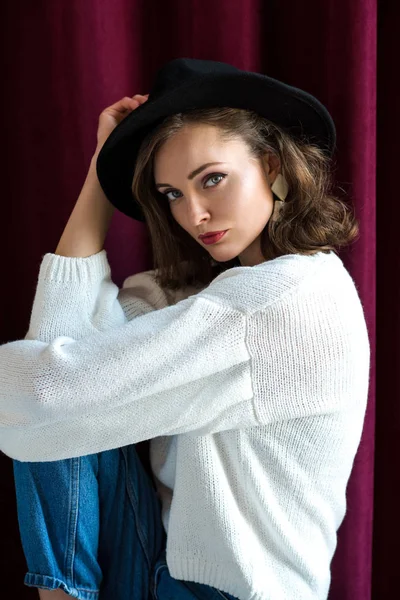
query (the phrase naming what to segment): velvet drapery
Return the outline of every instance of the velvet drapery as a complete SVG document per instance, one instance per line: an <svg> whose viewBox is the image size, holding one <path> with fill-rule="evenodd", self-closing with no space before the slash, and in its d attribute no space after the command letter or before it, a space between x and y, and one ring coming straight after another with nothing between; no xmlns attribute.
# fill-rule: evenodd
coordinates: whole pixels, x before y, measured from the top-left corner
<svg viewBox="0 0 400 600"><path fill-rule="evenodd" d="M331 600L359 600L395 598L395 555L399 528L395 506L399 504L397 462L400 458L400 418L396 403L400 386L398 357L400 344L398 263L395 223L394 169L388 172L394 160L387 143L397 125L388 121L394 84L390 61L399 45L394 28L398 11L395 2L378 5L376 0L311 0L305 4L294 0L175 0L143 2L136 0L94 0L22 1L6 0L1 7L3 86L1 119L4 136L1 242L3 258L3 275L0 311L0 343L23 338L27 331L41 256L54 251L83 184L95 146L98 115L107 106L124 96L148 92L156 70L166 61L179 56L227 61L243 69L259 71L311 92L327 106L337 124L337 180L354 203L361 230L360 240L341 254L358 287L365 311L371 342L371 374L369 402L362 439L347 490L348 512L338 534L338 545L332 564ZM2 477L1 512L2 521L1 564L4 597L35 598L38 592L22 585L25 564L18 536L11 459L0 456ZM145 227L116 212L105 245L117 285L128 275L151 268L151 252ZM379 246L382 253L379 290L385 290L384 308L376 313L376 204L377 190L389 221ZM380 319L381 354L375 362L376 316ZM388 110L377 111L377 97L387 106ZM386 175L377 180L379 163ZM375 408L375 389L382 391ZM375 385L375 364L381 376ZM382 128L377 136L377 116ZM377 46L378 32L383 43Z"/></svg>

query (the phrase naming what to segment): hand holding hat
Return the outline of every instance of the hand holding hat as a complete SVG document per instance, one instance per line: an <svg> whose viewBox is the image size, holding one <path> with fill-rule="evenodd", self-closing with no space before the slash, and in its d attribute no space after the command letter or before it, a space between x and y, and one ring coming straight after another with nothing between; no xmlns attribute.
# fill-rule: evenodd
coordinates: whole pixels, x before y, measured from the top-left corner
<svg viewBox="0 0 400 600"><path fill-rule="evenodd" d="M104 143L116 126L120 124L125 117L142 104L147 101L149 94L143 95L137 94L131 97L125 96L120 100L103 110L99 117L99 122L97 134L97 146L96 153L98 153L102 147Z"/></svg>

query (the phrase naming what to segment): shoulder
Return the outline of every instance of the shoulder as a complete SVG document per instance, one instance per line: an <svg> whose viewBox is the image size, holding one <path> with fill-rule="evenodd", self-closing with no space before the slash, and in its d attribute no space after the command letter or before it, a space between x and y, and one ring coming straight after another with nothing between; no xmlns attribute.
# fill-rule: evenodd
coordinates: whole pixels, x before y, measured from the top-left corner
<svg viewBox="0 0 400 600"><path fill-rule="evenodd" d="M201 292L202 296L221 302L228 302L234 307L248 314L252 314L261 310L279 308L279 305L299 301L309 296L319 297L326 296L330 293L336 296L339 289L344 293L354 293L355 286L341 259L333 252L326 254L321 252L309 256L294 254L283 256L252 267L236 267L228 270L216 277L206 289Z"/></svg>

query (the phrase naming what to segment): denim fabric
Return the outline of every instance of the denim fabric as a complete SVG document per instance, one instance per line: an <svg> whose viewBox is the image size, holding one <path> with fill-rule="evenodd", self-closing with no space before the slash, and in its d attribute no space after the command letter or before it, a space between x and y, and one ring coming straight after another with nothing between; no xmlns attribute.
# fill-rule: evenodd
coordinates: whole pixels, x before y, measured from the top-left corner
<svg viewBox="0 0 400 600"><path fill-rule="evenodd" d="M206 600L237 599L233 596L207 585L171 578L166 561L166 537L161 518L161 504L152 481L143 467L134 445L126 447L81 457L52 462L29 463L13 460L19 526L22 544L28 568L24 581L26 585L48 589L60 588L72 597L84 600L188 600L197 599Z"/></svg>

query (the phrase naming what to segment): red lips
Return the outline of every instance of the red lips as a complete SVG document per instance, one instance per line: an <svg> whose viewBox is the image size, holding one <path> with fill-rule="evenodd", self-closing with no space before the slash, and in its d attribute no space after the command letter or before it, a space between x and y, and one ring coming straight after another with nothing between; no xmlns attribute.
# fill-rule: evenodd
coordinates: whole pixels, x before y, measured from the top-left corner
<svg viewBox="0 0 400 600"><path fill-rule="evenodd" d="M199 236L202 242L207 245L213 244L217 242L224 236L227 231L226 229L226 231L222 231L218 233L213 235Z"/></svg>
<svg viewBox="0 0 400 600"><path fill-rule="evenodd" d="M201 239L212 236L215 236L221 233L223 233L227 230L222 230L218 231L208 232L204 234L200 234L198 237Z"/></svg>

